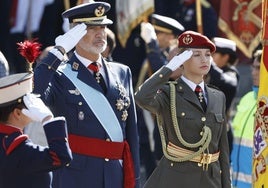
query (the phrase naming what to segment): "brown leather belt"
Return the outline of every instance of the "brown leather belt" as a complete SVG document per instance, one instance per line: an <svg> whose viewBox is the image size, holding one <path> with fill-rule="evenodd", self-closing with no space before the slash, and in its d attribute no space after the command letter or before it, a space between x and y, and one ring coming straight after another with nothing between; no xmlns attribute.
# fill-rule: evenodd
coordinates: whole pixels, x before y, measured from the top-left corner
<svg viewBox="0 0 268 188"><path fill-rule="evenodd" d="M203 153L189 160L190 161L199 163L198 164L198 166L202 166L207 169L208 165L213 162L216 162L219 158L219 156L220 152L218 152L213 154L207 153ZM182 148L170 142L169 142L167 147L167 151L169 155L180 158L181 157L190 156L188 155L192 155L196 152Z"/></svg>

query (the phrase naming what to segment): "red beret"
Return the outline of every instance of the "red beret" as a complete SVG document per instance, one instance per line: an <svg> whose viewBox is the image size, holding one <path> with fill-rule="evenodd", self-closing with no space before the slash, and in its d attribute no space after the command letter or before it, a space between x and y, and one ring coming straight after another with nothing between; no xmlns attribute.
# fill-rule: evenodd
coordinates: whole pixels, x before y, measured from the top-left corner
<svg viewBox="0 0 268 188"><path fill-rule="evenodd" d="M206 48L210 49L211 52L213 52L217 49L216 48L213 42L211 41L205 36L197 32L191 31L184 31L178 38L178 48Z"/></svg>

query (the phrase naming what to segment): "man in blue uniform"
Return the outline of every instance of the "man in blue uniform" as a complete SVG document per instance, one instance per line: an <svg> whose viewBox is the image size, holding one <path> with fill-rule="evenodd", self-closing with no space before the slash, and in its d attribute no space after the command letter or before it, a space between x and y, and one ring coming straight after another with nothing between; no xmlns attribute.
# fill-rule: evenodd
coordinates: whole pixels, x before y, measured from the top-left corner
<svg viewBox="0 0 268 188"><path fill-rule="evenodd" d="M67 134L65 122L65 117L60 117L54 118L51 112L37 96L29 93L32 91L32 74L28 73L21 73L4 77L0 79L0 137L1 141L0 150L0 188L51 188L52 178L52 173L51 171L67 165L69 164L72 158L71 152L67 140ZM35 144L30 140L26 134L23 134L23 129L32 121L39 121L43 126L49 146L50 147L43 147Z"/></svg>
<svg viewBox="0 0 268 188"><path fill-rule="evenodd" d="M130 68L125 65L113 62L107 62L100 54L105 50L107 43L106 27L113 22L105 16L110 7L109 3L99 2L91 2L74 7L64 12L63 17L68 18L72 28L65 34L56 38L56 46L51 50L46 59L37 66L35 70L35 91L43 96L44 101L52 110L57 115L62 115L66 117L68 124L69 143L73 154L73 160L70 166L54 173L53 182L54 188L82 188L86 187L107 188L126 188L139 187L139 159L138 136L136 121L136 110L133 96L132 79ZM75 46L73 54L66 63L62 63L63 54L60 52L68 52Z"/></svg>

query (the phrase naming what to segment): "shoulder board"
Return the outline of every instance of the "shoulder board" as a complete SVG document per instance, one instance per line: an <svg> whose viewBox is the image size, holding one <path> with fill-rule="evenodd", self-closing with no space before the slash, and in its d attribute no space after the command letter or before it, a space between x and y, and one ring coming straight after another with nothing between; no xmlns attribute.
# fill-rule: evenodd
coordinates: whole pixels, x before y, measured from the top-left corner
<svg viewBox="0 0 268 188"><path fill-rule="evenodd" d="M8 136L3 139L3 144L6 151L6 155L8 155L15 149L24 141L28 139L28 136L24 134L19 134L21 135L16 134L12 134Z"/></svg>

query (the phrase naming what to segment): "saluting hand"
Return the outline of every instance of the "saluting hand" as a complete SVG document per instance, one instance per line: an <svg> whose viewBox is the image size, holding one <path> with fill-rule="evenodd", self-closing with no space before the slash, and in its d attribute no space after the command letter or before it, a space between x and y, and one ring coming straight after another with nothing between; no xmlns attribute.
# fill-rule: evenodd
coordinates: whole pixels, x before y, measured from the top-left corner
<svg viewBox="0 0 268 188"><path fill-rule="evenodd" d="M193 53L191 50L187 50L182 53L176 56L174 56L166 66L168 68L172 70L173 71L175 71L177 69L184 63L189 59L190 59Z"/></svg>
<svg viewBox="0 0 268 188"><path fill-rule="evenodd" d="M59 35L55 40L55 46L59 46L63 47L66 53L68 52L75 47L75 46L79 41L87 32L87 28L86 24L82 23L77 25L71 29L63 35Z"/></svg>
<svg viewBox="0 0 268 188"><path fill-rule="evenodd" d="M141 25L141 34L140 32L141 37L146 43L150 43L152 40L156 40L157 38L156 33L154 28L150 23L142 22Z"/></svg>
<svg viewBox="0 0 268 188"><path fill-rule="evenodd" d="M28 94L23 97L23 99L24 103L27 108L28 109L23 108L22 111L22 113L32 119L33 121L42 122L45 120L47 120L54 117L52 113L49 109L43 102L40 98L36 97L38 96L33 94Z"/></svg>

